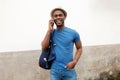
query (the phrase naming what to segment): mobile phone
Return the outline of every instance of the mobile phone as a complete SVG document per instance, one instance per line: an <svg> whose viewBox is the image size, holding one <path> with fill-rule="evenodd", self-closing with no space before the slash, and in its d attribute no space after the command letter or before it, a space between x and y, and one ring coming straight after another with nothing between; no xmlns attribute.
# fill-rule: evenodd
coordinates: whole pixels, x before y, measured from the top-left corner
<svg viewBox="0 0 120 80"><path fill-rule="evenodd" d="M54 21L53 19L52 26L53 28L54 25Z"/></svg>

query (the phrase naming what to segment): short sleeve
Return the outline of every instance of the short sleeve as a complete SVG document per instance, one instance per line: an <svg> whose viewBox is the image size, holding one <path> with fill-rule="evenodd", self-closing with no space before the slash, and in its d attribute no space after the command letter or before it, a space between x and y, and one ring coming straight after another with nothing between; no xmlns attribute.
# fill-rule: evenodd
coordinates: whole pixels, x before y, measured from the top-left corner
<svg viewBox="0 0 120 80"><path fill-rule="evenodd" d="M80 37L79 33L75 31L74 37L75 35L74 40L74 42L79 42L80 41Z"/></svg>

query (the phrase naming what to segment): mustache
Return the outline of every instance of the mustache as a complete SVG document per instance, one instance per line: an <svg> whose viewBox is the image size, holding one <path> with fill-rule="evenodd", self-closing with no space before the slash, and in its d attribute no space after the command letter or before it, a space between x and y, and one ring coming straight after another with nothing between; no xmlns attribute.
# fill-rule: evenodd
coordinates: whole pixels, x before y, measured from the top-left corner
<svg viewBox="0 0 120 80"><path fill-rule="evenodd" d="M58 18L59 19L54 19L54 21L57 21L58 20L62 21L62 19Z"/></svg>

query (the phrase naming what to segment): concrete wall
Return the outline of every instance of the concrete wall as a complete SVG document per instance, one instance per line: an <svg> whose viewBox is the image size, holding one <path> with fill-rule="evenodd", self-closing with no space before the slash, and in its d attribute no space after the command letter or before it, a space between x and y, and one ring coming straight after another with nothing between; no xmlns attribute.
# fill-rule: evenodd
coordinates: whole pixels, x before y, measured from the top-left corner
<svg viewBox="0 0 120 80"><path fill-rule="evenodd" d="M84 46L83 49L83 53L76 67L76 70L78 74L78 80L94 80L95 78L99 78L101 73L106 72L112 72L114 70L120 70L120 44L116 44L118 45L110 45L92 46ZM44 70L38 67L38 59L40 54L40 50L36 50L34 51L30 51L12 52L8 52L0 53L0 80L50 80L49 77L49 71Z"/></svg>

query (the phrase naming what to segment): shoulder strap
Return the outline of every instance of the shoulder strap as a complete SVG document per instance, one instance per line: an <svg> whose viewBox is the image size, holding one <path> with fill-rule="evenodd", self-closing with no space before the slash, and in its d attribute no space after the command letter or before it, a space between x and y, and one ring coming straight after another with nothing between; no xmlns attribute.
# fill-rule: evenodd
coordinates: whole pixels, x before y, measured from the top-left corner
<svg viewBox="0 0 120 80"><path fill-rule="evenodd" d="M54 29L51 33L50 38L51 41L53 41L53 36L55 31Z"/></svg>

